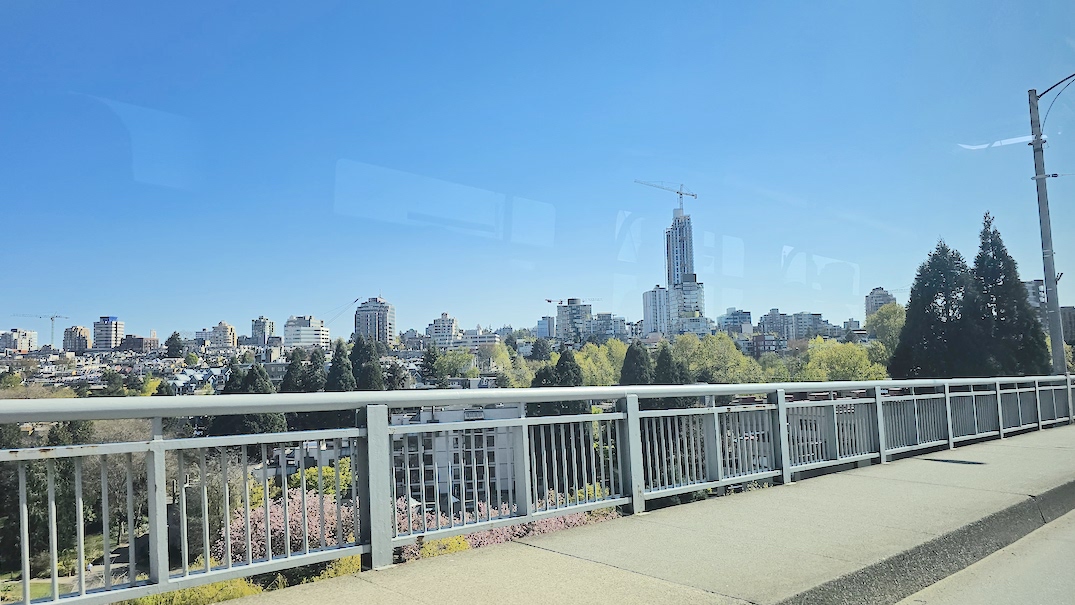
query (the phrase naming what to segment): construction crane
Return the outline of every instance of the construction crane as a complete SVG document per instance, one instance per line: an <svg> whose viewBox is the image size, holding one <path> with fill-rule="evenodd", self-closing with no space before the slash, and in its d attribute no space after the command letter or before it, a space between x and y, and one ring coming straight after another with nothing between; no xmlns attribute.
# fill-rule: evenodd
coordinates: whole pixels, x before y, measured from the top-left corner
<svg viewBox="0 0 1075 605"><path fill-rule="evenodd" d="M70 319L66 316L54 315L15 314L14 317L22 317L44 319L49 319L51 323L50 342L50 348L54 349L55 319L59 318L64 319Z"/></svg>
<svg viewBox="0 0 1075 605"><path fill-rule="evenodd" d="M697 199L698 195L690 191L681 183L678 188L673 185L671 186L662 181L660 182L649 182L636 179L634 182L640 184L661 189L678 194L679 208L682 212L683 208L683 199L685 195Z"/></svg>
<svg viewBox="0 0 1075 605"><path fill-rule="evenodd" d="M564 305L566 303L566 299L545 299L546 303L551 303L560 306ZM576 300L578 300L581 302L598 302L602 300L601 298L580 298Z"/></svg>

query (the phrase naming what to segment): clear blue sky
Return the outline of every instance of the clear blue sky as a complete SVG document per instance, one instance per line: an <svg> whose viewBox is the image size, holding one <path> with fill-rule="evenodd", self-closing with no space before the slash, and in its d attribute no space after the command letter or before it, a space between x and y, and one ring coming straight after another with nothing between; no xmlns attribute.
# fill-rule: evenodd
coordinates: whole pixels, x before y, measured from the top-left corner
<svg viewBox="0 0 1075 605"><path fill-rule="evenodd" d="M0 4L0 191L6 276L0 299L0 325L38 329L45 343L49 321L9 317L17 313L61 313L61 325L89 325L98 315L119 315L133 334L193 330L224 320L248 334L251 318L265 314L281 325L291 313L322 316L356 298L380 294L396 305L399 328L422 327L445 310L465 324L530 326L553 309L544 298L596 297L595 308L641 318L641 292L663 281L663 236L676 196L632 183L635 179L683 182L700 196L687 202L710 317L733 305L755 312L812 310L834 321L863 316L863 297L874 285L904 289L939 236L972 259L982 213L991 211L1026 280L1042 275L1031 150L1022 143L972 151L961 147L1028 135L1027 88L1044 88L1075 70L1075 2L1048 2L652 3L247 2L145 3L8 1ZM1075 176L1049 180L1062 301L1075 304ZM1075 174L1075 85L1056 104L1046 126L1048 171ZM345 314L331 324L334 336L349 336L352 316Z"/></svg>

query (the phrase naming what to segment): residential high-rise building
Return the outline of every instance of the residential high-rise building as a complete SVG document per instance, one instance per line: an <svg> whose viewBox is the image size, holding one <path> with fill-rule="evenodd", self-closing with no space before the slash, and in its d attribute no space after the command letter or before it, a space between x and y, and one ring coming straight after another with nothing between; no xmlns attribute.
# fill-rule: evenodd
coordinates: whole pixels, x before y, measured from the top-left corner
<svg viewBox="0 0 1075 605"><path fill-rule="evenodd" d="M360 304L355 313L355 336L361 336L366 340L374 340L389 345L394 344L396 337L395 331L396 327L394 306L389 303L382 298L376 296Z"/></svg>
<svg viewBox="0 0 1075 605"><path fill-rule="evenodd" d="M862 327L859 321L852 318L850 318L843 323L843 328L844 332L858 330Z"/></svg>
<svg viewBox="0 0 1075 605"><path fill-rule="evenodd" d="M1046 292L1044 280L1031 280L1022 282L1027 292L1027 298L1030 305L1038 316L1043 326L1047 326L1047 321L1046 314L1047 310L1046 301Z"/></svg>
<svg viewBox="0 0 1075 605"><path fill-rule="evenodd" d="M159 340L154 336L148 337L143 337L130 334L127 334L119 345L118 350L125 351L131 351L141 353L148 353L159 348Z"/></svg>
<svg viewBox="0 0 1075 605"><path fill-rule="evenodd" d="M586 336L594 335L605 339L612 339L627 340L629 336L627 325L625 318L609 313L598 313L587 323Z"/></svg>
<svg viewBox="0 0 1075 605"><path fill-rule="evenodd" d="M233 348L237 346L237 332L233 326L221 320L212 330L211 342L214 347Z"/></svg>
<svg viewBox="0 0 1075 605"><path fill-rule="evenodd" d="M1071 306L1061 307L1061 316L1062 330L1064 335L1064 339L1067 344L1075 345L1075 307Z"/></svg>
<svg viewBox="0 0 1075 605"><path fill-rule="evenodd" d="M718 329L730 335L739 334L748 334L752 332L752 325L753 325L751 312L747 311L739 310L735 308L728 308L725 314L719 317L716 322Z"/></svg>
<svg viewBox="0 0 1075 605"><path fill-rule="evenodd" d="M20 352L29 352L37 349L37 335L36 331L22 329L13 327L10 331L0 332L0 350L12 350Z"/></svg>
<svg viewBox="0 0 1075 605"><path fill-rule="evenodd" d="M283 345L291 347L311 347L318 346L327 350L331 342L329 332L323 321L317 319L313 316L291 316L285 323L283 339Z"/></svg>
<svg viewBox="0 0 1075 605"><path fill-rule="evenodd" d="M652 290L643 293L643 325L642 329L645 334L654 334L671 335L671 319L669 291L657 284Z"/></svg>
<svg viewBox="0 0 1075 605"><path fill-rule="evenodd" d="M92 334L89 329L83 326L73 326L65 329L63 340L63 350L70 352L81 353L91 349L93 345Z"/></svg>
<svg viewBox="0 0 1075 605"><path fill-rule="evenodd" d="M685 215L682 208L676 208L674 212L672 225L665 231L666 241L666 268L667 284L670 289L683 281L685 275L694 274L693 240L691 219L689 215Z"/></svg>
<svg viewBox="0 0 1075 605"><path fill-rule="evenodd" d="M555 318L551 316L543 316L537 323L534 336L538 338L549 339L555 337Z"/></svg>
<svg viewBox="0 0 1075 605"><path fill-rule="evenodd" d="M690 273L681 276L682 281L672 286L670 290L671 330L673 334L693 333L702 336L713 333L713 322L705 317L704 285L696 280L696 274Z"/></svg>
<svg viewBox="0 0 1075 605"><path fill-rule="evenodd" d="M758 332L761 334L772 334L777 336L785 341L790 340L792 331L791 326L791 318L785 314L781 313L778 309L774 308L764 315L759 318L759 328Z"/></svg>
<svg viewBox="0 0 1075 605"><path fill-rule="evenodd" d="M117 316L101 316L98 321L93 323L93 350L104 351L116 349L122 340L124 335L124 322L118 320Z"/></svg>
<svg viewBox="0 0 1075 605"><path fill-rule="evenodd" d="M457 320L446 313L442 313L440 318L434 319L432 323L426 328L426 336L430 338L436 347L443 350L453 347L462 337L462 331L459 326Z"/></svg>
<svg viewBox="0 0 1075 605"><path fill-rule="evenodd" d="M273 336L275 327L273 321L263 316L260 316L256 319L252 320L251 329L251 334L252 344L256 346L266 346L268 342L268 337Z"/></svg>
<svg viewBox="0 0 1075 605"><path fill-rule="evenodd" d="M800 312L791 315L791 340L806 339L812 338L819 335L826 335L826 323L819 313Z"/></svg>
<svg viewBox="0 0 1075 605"><path fill-rule="evenodd" d="M568 298L566 304L557 305L557 314L555 324L556 338L563 342L580 343L585 337L588 323L592 318L592 305L584 304L580 298Z"/></svg>
<svg viewBox="0 0 1075 605"><path fill-rule="evenodd" d="M896 302L896 298L882 287L874 287L871 291L865 298L865 304L866 318L875 313L881 307L887 304Z"/></svg>

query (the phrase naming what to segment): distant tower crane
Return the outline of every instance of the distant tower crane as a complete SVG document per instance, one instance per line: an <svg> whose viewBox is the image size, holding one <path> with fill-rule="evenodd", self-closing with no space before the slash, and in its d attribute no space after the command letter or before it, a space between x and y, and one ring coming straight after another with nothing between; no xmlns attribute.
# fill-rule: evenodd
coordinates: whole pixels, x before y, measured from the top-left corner
<svg viewBox="0 0 1075 605"><path fill-rule="evenodd" d="M49 319L51 323L50 340L50 348L55 350L54 343L55 321L56 318L65 319L70 319L66 316L54 315L45 316L47 315L21 314L16 314L12 316L19 317L45 319Z"/></svg>
<svg viewBox="0 0 1075 605"><path fill-rule="evenodd" d="M685 195L697 199L698 195L690 191L682 184L677 187L667 184L663 181L659 182L649 182L636 179L634 182L640 184L661 189L678 194L679 210L683 212L683 199Z"/></svg>

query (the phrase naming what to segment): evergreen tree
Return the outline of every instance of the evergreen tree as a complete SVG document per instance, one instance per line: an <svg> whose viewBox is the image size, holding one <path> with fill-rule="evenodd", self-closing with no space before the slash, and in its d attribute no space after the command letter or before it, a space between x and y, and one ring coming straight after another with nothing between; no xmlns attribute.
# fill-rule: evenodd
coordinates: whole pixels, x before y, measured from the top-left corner
<svg viewBox="0 0 1075 605"><path fill-rule="evenodd" d="M427 384L431 384L439 378L436 371L436 363L439 357L439 349L434 345L430 345L426 350L421 361L420 370L423 381Z"/></svg>
<svg viewBox="0 0 1075 605"><path fill-rule="evenodd" d="M356 382L354 374L352 371L351 360L349 359L344 341L340 339L336 343L332 359L332 364L328 373L325 386L325 391L336 392L343 392L356 390Z"/></svg>
<svg viewBox="0 0 1075 605"><path fill-rule="evenodd" d="M170 358L183 358L183 344L180 336L178 332L173 332L168 338L165 343L166 347L165 357Z"/></svg>
<svg viewBox="0 0 1075 605"><path fill-rule="evenodd" d="M890 361L889 372L894 378L951 378L970 374L974 364L970 360L971 348L978 340L973 333L977 328L977 322L964 320L963 314L965 298L971 283L969 271L961 254L947 246L942 239L919 268L912 288L906 314L906 320L899 337L898 344Z"/></svg>
<svg viewBox="0 0 1075 605"><path fill-rule="evenodd" d="M242 388L242 393L255 394L270 394L276 392L265 369L261 364L255 363L243 377Z"/></svg>
<svg viewBox="0 0 1075 605"><path fill-rule="evenodd" d="M574 351L567 349L562 352L556 365L557 382L559 386L581 386L583 383L583 377L582 370L576 360Z"/></svg>
<svg viewBox="0 0 1075 605"><path fill-rule="evenodd" d="M685 363L676 359L673 355L672 348L666 343L662 343L658 351L653 373L653 384L666 385L684 384L690 381L690 373ZM683 397L685 398L665 398L642 401L642 409L665 408L681 408L688 407L694 402L695 398Z"/></svg>
<svg viewBox="0 0 1075 605"><path fill-rule="evenodd" d="M1050 356L1040 319L1028 302L1025 288L1019 277L1017 264L1008 252L997 229L993 225L993 217L986 212L980 234L980 247L972 270L973 286L968 293L966 308L967 319L978 323L978 329L972 334L978 339L972 348L975 364L969 374L976 376L1008 376L1049 374L1051 367Z"/></svg>
<svg viewBox="0 0 1075 605"><path fill-rule="evenodd" d="M505 337L504 344L508 347L516 351L518 350L517 340L513 332Z"/></svg>
<svg viewBox="0 0 1075 605"><path fill-rule="evenodd" d="M654 374L653 363L649 352L641 342L637 340L628 347L622 367L619 384L624 385L644 385L653 383Z"/></svg>
<svg viewBox="0 0 1075 605"><path fill-rule="evenodd" d="M245 378L245 373L233 362L229 368L229 373L222 394L236 394L244 392L243 385Z"/></svg>
<svg viewBox="0 0 1075 605"><path fill-rule="evenodd" d="M550 359L552 353L548 340L541 338L535 340L530 354L527 358L532 361L546 361Z"/></svg>
<svg viewBox="0 0 1075 605"><path fill-rule="evenodd" d="M156 390L153 395L156 396L175 396L176 392L173 384L167 380L161 380Z"/></svg>
<svg viewBox="0 0 1075 605"><path fill-rule="evenodd" d="M367 341L360 335L356 335L349 355L349 359L353 375L357 383L360 371L363 365L373 360L376 356L376 348L371 341Z"/></svg>
<svg viewBox="0 0 1075 605"><path fill-rule="evenodd" d="M406 369L397 361L393 361L389 366L385 374L384 380L385 386L388 390L402 390L407 388L409 375Z"/></svg>
<svg viewBox="0 0 1075 605"><path fill-rule="evenodd" d="M323 351L318 347L314 347L309 359L309 362L305 369L302 380L302 392L319 392L324 388L327 378L324 367L325 363L325 356Z"/></svg>
<svg viewBox="0 0 1075 605"><path fill-rule="evenodd" d="M550 365L545 365L538 369L533 378L531 384L531 388L559 386L559 379L555 367Z"/></svg>
<svg viewBox="0 0 1075 605"><path fill-rule="evenodd" d="M365 391L378 391L385 390L385 386L383 372L379 363L380 362L372 361L366 363L360 368L357 389Z"/></svg>
<svg viewBox="0 0 1075 605"><path fill-rule="evenodd" d="M283 393L292 393L303 392L303 377L305 373L305 363L306 355L304 349L296 348L290 353L290 361L281 384L279 391Z"/></svg>

